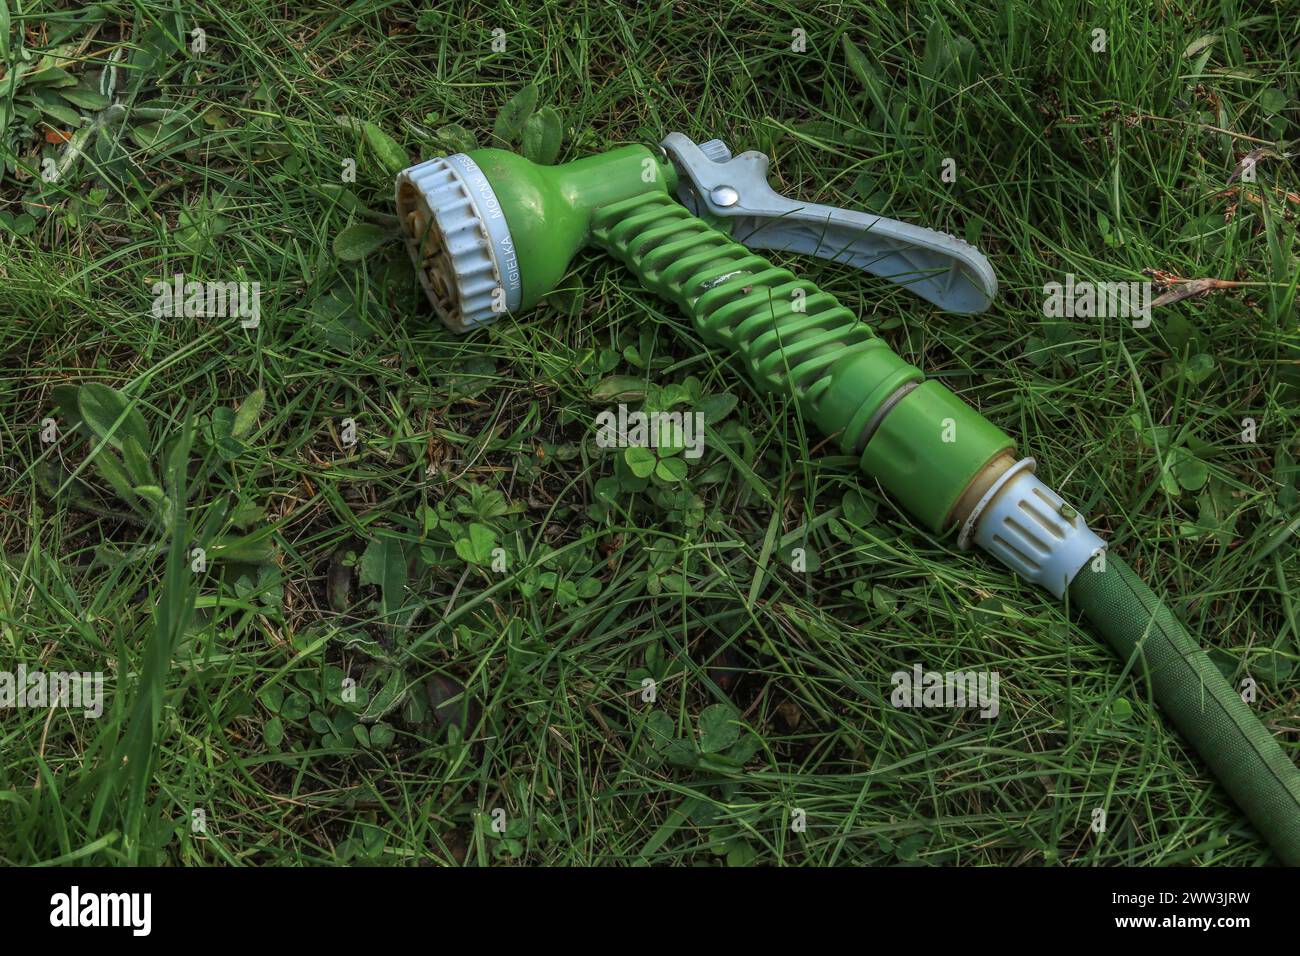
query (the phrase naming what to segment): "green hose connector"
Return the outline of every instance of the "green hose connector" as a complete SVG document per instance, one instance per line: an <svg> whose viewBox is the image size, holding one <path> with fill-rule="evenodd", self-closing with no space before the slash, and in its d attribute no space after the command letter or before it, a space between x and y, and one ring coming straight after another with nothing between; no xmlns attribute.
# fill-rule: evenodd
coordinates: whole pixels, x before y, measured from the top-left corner
<svg viewBox="0 0 1300 956"><path fill-rule="evenodd" d="M862 455L862 470L876 478L911 512L937 533L951 525L955 504L976 477L994 460L1014 449L1013 440L938 382L928 380L905 395L883 420Z"/></svg>

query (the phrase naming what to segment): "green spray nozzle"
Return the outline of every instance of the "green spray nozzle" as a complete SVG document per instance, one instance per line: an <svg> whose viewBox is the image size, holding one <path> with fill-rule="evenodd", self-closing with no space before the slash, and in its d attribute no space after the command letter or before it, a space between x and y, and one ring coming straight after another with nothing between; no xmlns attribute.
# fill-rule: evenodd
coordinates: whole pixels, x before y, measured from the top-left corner
<svg viewBox="0 0 1300 956"><path fill-rule="evenodd" d="M889 280L951 312L982 312L996 296L997 284L991 265L973 246L945 233L855 210L792 200L775 192L767 182L768 157L752 150L735 157L720 139L698 145L681 133L670 133L657 149L627 146L558 166L540 166L506 150L487 149L431 160L404 171L398 177L396 201L409 246L435 309L452 330L465 331L504 315L529 310L556 286L577 251L591 242L595 210L638 195L674 195L690 210L748 248L805 254L844 263ZM497 292L484 312L478 297Z"/></svg>
<svg viewBox="0 0 1300 956"><path fill-rule="evenodd" d="M1013 439L938 382L901 358L835 297L753 251L767 248L839 261L893 281L951 312L979 312L998 291L992 268L978 251L951 236L866 213L788 200L766 184L767 158L758 152L734 156L720 140L698 145L681 134L669 134L657 151L633 145L556 167L540 167L506 151L484 150L429 160L398 175L396 205L422 283L441 319L455 331L467 331L533 307L559 283L579 249L593 245L625 264L641 285L686 313L706 343L735 353L758 388L787 396L897 501L937 534L955 530L960 548L978 545L1024 578L1064 600L1068 595L1127 662L1131 657L1159 702L1285 862L1300 865L1300 773L1190 636L1117 557L1108 563L1104 542L1060 496L1035 476L1033 458L1015 458Z"/></svg>
<svg viewBox="0 0 1300 956"><path fill-rule="evenodd" d="M464 332L511 313L526 312L557 285L580 248L594 244L627 264L645 287L678 304L708 342L738 352L758 388L792 396L810 420L852 454L913 513L938 532L959 523L992 480L1013 463L1011 439L937 382L924 382L922 372L895 354L850 310L813 284L757 255L752 249L779 249L850 263L955 311L983 310L997 291L992 268L977 250L952 236L871 214L788 200L767 185L767 157L753 151L736 156L718 139L699 145L675 132L656 150L631 145L555 167L538 166L510 152L490 149L429 160L398 175L396 203L408 245L430 299L445 324Z"/></svg>
<svg viewBox="0 0 1300 956"><path fill-rule="evenodd" d="M577 253L591 242L594 211L615 201L649 193L668 195L677 187L673 167L645 146L631 145L558 166L540 166L506 150L486 149L426 161L399 174L395 202L408 245L425 289L440 318L454 331L465 332L509 314L529 311L556 288Z"/></svg>

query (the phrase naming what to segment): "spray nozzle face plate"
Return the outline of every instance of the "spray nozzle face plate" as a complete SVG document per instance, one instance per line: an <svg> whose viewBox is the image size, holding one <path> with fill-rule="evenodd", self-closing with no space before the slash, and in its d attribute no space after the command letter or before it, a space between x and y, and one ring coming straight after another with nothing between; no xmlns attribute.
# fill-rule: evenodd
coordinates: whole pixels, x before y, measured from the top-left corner
<svg viewBox="0 0 1300 956"><path fill-rule="evenodd" d="M468 332L518 308L522 289L519 266L502 208L486 177L471 158L461 153L432 159L402 171L397 175L395 204L406 244L426 294L443 323L455 332Z"/></svg>

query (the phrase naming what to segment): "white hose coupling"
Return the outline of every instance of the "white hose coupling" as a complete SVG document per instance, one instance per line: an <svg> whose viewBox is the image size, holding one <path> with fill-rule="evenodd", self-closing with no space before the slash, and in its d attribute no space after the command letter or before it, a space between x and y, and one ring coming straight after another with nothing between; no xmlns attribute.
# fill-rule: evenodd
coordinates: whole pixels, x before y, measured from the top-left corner
<svg viewBox="0 0 1300 956"><path fill-rule="evenodd" d="M974 542L1025 579L1046 589L1059 599L1064 597L1069 584L1086 563L1105 550L1106 542L1088 528L1080 513L1034 475L1035 461L1030 457L1016 463L997 479L976 505L963 524L958 537L959 548L968 549Z"/></svg>

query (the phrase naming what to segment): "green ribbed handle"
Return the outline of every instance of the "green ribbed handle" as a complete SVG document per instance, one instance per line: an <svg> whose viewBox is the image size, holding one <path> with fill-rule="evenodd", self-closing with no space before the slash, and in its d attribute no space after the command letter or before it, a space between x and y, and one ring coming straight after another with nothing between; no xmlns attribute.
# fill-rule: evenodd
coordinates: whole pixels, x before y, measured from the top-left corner
<svg viewBox="0 0 1300 956"><path fill-rule="evenodd" d="M1013 446L1011 439L936 381L922 382L923 373L895 354L857 315L815 284L759 256L661 193L646 193L598 207L593 213L591 241L628 266L647 289L678 306L694 323L704 341L730 349L741 358L757 387L794 398L802 414L825 434L835 436L843 453L861 456L862 469L880 481L899 503L937 532L947 528L956 501L987 463ZM891 398L897 403L882 419ZM900 397L900 388L917 386Z"/></svg>

